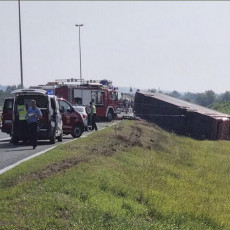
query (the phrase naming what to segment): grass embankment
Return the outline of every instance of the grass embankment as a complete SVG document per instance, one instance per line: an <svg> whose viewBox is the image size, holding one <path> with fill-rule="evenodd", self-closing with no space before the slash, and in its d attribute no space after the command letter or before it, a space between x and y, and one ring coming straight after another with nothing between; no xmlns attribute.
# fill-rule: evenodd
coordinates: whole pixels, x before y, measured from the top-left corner
<svg viewBox="0 0 230 230"><path fill-rule="evenodd" d="M39 157L35 158L0 176L0 229L120 229L154 229L159 230L192 229L196 230L213 229L230 229L230 181L229 177L230 171L230 143L226 141L198 141L168 133L149 123L141 122L127 121L116 126L94 133L86 138L82 138L71 143L59 146L53 150Z"/></svg>

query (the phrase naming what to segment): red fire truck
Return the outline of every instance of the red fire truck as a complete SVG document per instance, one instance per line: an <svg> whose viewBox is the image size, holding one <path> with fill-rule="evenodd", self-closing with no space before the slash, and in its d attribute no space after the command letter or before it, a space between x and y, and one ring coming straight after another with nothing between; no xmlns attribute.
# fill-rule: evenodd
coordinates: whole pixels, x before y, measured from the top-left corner
<svg viewBox="0 0 230 230"><path fill-rule="evenodd" d="M90 101L94 102L97 109L97 118L105 118L110 122L116 115L116 111L119 105L118 97L118 93L117 89L112 86L112 82L107 80L95 81L87 81L81 84L73 84L80 81L77 79L62 79L60 80L56 80L59 84L56 85L55 90L55 94L56 96L64 98L72 104L89 105Z"/></svg>

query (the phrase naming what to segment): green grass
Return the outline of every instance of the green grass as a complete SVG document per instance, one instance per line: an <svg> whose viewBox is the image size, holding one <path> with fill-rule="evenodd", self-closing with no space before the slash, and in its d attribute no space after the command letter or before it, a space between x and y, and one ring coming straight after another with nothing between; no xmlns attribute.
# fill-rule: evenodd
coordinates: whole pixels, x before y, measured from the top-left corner
<svg viewBox="0 0 230 230"><path fill-rule="evenodd" d="M205 230L230 229L230 181L229 177L230 171L230 143L226 141L199 141L184 137L180 137L161 130L152 124L144 122L127 121L80 139L71 143L59 146L53 150L39 157L33 159L0 176L0 229L116 229L140 229L173 230L179 229L188 230Z"/></svg>
<svg viewBox="0 0 230 230"><path fill-rule="evenodd" d="M220 103L215 103L210 106L210 108L224 113L229 114L230 114L230 102L224 102Z"/></svg>

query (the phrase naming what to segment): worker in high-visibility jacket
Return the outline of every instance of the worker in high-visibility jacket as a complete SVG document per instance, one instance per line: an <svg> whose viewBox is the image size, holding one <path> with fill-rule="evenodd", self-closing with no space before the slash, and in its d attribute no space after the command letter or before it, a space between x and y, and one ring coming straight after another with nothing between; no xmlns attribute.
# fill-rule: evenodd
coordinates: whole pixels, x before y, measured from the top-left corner
<svg viewBox="0 0 230 230"><path fill-rule="evenodd" d="M19 120L22 121L22 120L26 120L26 112L27 114L26 106L24 105L18 105L17 107L19 116Z"/></svg>
<svg viewBox="0 0 230 230"><path fill-rule="evenodd" d="M25 138L28 134L28 126L26 118L26 112L27 114L26 106L22 103L24 102L19 103L17 106L18 115L18 119L19 121L16 120L17 125L14 126L17 127L18 130L21 130L21 136L23 137L23 141L25 141L26 138Z"/></svg>
<svg viewBox="0 0 230 230"><path fill-rule="evenodd" d="M91 119L92 117L91 122L92 128L90 129L94 130L94 128L97 132L98 129L96 123L96 106L92 104L94 103L90 102L91 112Z"/></svg>

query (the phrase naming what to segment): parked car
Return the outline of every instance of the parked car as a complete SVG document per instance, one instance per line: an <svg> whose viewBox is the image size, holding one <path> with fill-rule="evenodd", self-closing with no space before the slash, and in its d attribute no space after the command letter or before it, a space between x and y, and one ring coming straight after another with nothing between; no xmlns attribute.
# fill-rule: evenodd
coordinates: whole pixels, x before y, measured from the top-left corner
<svg viewBox="0 0 230 230"><path fill-rule="evenodd" d="M18 110L19 106L25 106L27 110L31 105L31 100L35 100L38 108L42 111L42 117L39 122L39 126L38 139L43 140L50 140L51 143L55 143L56 139L61 142L63 137L63 133L62 129L63 125L62 118L59 107L59 104L56 96L52 95L47 95L46 90L34 89L20 89L12 92L14 96L13 106L12 121L11 139L14 144L17 144L22 139L25 143L29 138L29 129L28 125L27 120L23 120L19 118L19 114Z"/></svg>
<svg viewBox="0 0 230 230"><path fill-rule="evenodd" d="M13 110L14 98L7 98L4 100L4 104L1 118L2 124L2 132L6 133L11 135L12 124Z"/></svg>
<svg viewBox="0 0 230 230"><path fill-rule="evenodd" d="M88 131L88 118L89 120L88 115L86 111L86 107L84 106L73 106L73 107L75 110L76 111L80 113L82 117L84 124L85 130Z"/></svg>
<svg viewBox="0 0 230 230"><path fill-rule="evenodd" d="M62 98L58 98L59 105L60 107L60 111L62 115L63 127L63 133L66 134L70 134L75 138L79 138L82 134L84 131L84 124L83 119L80 113L76 111L73 107L69 102Z"/></svg>

